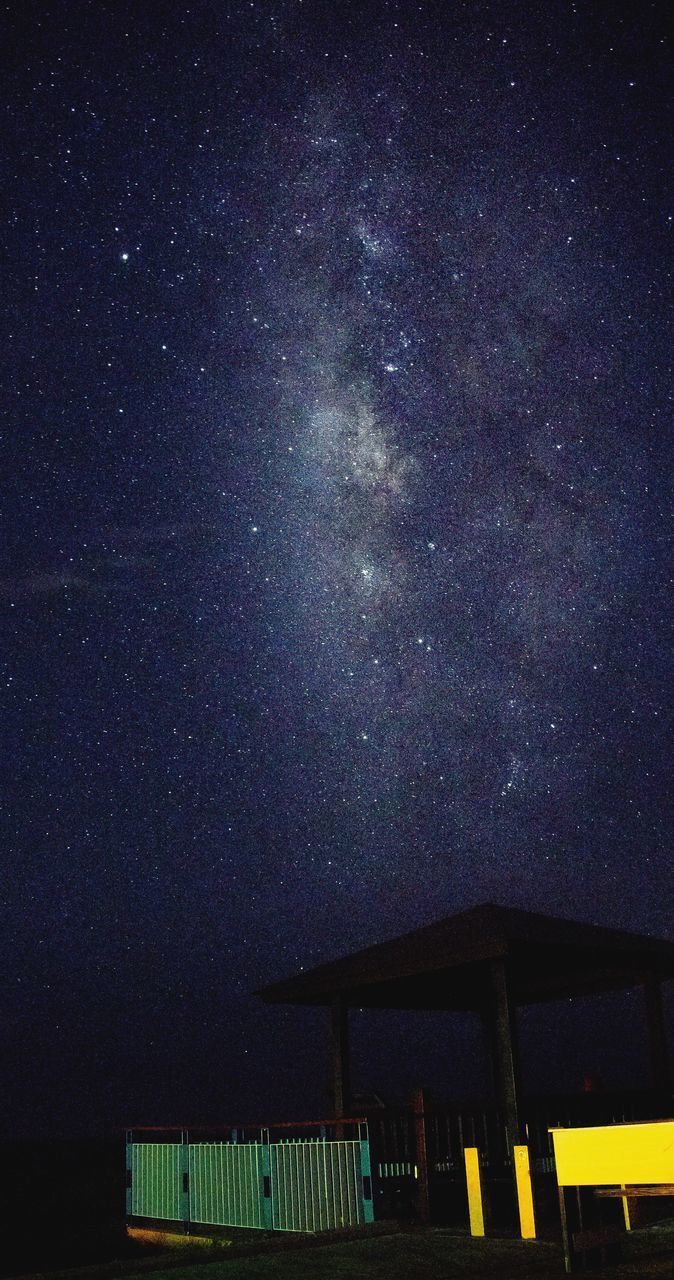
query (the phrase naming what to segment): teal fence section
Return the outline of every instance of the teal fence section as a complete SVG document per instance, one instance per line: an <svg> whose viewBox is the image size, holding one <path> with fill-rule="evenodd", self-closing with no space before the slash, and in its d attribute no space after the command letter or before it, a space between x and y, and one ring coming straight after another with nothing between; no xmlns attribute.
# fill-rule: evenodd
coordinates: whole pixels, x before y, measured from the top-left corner
<svg viewBox="0 0 674 1280"><path fill-rule="evenodd" d="M264 1228L270 1224L266 1221L264 1187L265 1165L263 1144L206 1143L189 1145L189 1187L190 1199L189 1220L196 1224Z"/></svg>
<svg viewBox="0 0 674 1280"><path fill-rule="evenodd" d="M297 1232L314 1232L362 1224L374 1220L369 1142L365 1125L360 1125L358 1140L316 1138L285 1141L188 1142L186 1133L181 1143L127 1141L127 1211L129 1218L151 1218L196 1225L268 1229Z"/></svg>
<svg viewBox="0 0 674 1280"><path fill-rule="evenodd" d="M275 1230L312 1232L357 1225L365 1221L361 1156L361 1141L301 1141L270 1145L271 1165L272 1219Z"/></svg>
<svg viewBox="0 0 674 1280"><path fill-rule="evenodd" d="M172 1221L182 1221L184 1210L183 1199L182 1144L144 1143L135 1143L130 1146L130 1160L128 1164L130 1171L130 1212L132 1216L147 1217Z"/></svg>

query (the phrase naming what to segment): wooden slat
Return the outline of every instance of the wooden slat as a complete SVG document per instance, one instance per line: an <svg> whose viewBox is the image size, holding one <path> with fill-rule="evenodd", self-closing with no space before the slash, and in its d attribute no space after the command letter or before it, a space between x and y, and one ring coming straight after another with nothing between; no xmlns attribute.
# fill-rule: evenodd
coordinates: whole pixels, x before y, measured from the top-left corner
<svg viewBox="0 0 674 1280"><path fill-rule="evenodd" d="M648 1197L674 1196L674 1184L662 1184L651 1186L626 1186L622 1188L595 1188L594 1195L601 1198Z"/></svg>

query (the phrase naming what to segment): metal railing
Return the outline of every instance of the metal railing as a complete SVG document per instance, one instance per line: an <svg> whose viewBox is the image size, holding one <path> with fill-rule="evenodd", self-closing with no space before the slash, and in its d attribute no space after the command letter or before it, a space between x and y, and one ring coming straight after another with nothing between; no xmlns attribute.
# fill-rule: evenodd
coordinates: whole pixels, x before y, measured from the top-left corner
<svg viewBox="0 0 674 1280"><path fill-rule="evenodd" d="M513 1152L504 1119L495 1105L473 1104L436 1105L427 1101L423 1116L423 1153L419 1151L418 1119L412 1106L371 1110L368 1115L377 1217L409 1219L419 1216L424 1191L420 1157L425 1154L430 1217L435 1222L463 1226L467 1216L464 1148L478 1148L486 1187L492 1196L495 1217L505 1226L515 1213ZM615 1092L580 1093L528 1099L523 1108L525 1129L523 1137L529 1148L531 1169L546 1205L551 1198L551 1180L555 1172L550 1126L603 1124L658 1118L671 1113L672 1099L650 1089Z"/></svg>
<svg viewBox="0 0 674 1280"><path fill-rule="evenodd" d="M487 1191L491 1196L494 1220L506 1224L515 1214L513 1155L504 1121L496 1107L477 1104L438 1106L426 1104L421 1117L413 1107L372 1109L366 1118L258 1125L228 1126L226 1130L133 1130L127 1136L127 1215L132 1217L207 1226L240 1227L286 1231L318 1231L384 1219L420 1217L445 1224L465 1225L468 1214L465 1172L465 1148L478 1148ZM529 1100L524 1109L530 1163L537 1189L547 1205L554 1164L549 1127L557 1125L601 1124L638 1119L655 1119L671 1110L671 1098L664 1099L650 1090L620 1093L579 1094Z"/></svg>
<svg viewBox="0 0 674 1280"><path fill-rule="evenodd" d="M335 1122L230 1128L225 1139L199 1141L195 1132L145 1129L126 1131L127 1218L179 1223L186 1229L190 1226L234 1227L299 1232L313 1232L360 1225L374 1220L368 1125L364 1120L346 1120Z"/></svg>

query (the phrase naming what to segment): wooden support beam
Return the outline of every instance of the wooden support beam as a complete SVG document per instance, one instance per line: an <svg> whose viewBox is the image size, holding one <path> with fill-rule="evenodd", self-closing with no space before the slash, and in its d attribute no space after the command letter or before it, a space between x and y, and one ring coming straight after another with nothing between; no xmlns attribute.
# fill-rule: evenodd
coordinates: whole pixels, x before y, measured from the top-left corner
<svg viewBox="0 0 674 1280"><path fill-rule="evenodd" d="M670 1066L660 981L652 976L644 981L644 990L653 1087L664 1092L669 1091L671 1084Z"/></svg>
<svg viewBox="0 0 674 1280"><path fill-rule="evenodd" d="M599 1187L594 1189L594 1196L600 1198L633 1198L674 1197L674 1184L638 1185L633 1185L620 1184L620 1186L612 1187Z"/></svg>
<svg viewBox="0 0 674 1280"><path fill-rule="evenodd" d="M633 1213L630 1207L628 1196L624 1195L621 1198L621 1202L626 1232L632 1230L632 1223ZM621 1188L624 1192L625 1188L624 1184L623 1184Z"/></svg>
<svg viewBox="0 0 674 1280"><path fill-rule="evenodd" d="M520 1115L520 1093L516 1015L509 991L505 962L501 959L491 963L491 983L492 999L487 1013L490 1023L490 1044L497 1099L503 1114L511 1147L520 1143L522 1138Z"/></svg>
<svg viewBox="0 0 674 1280"><path fill-rule="evenodd" d="M417 1203L419 1220L423 1223L430 1223L430 1188L429 1179L425 1112L427 1100L427 1091L422 1088L414 1089L412 1103L414 1116L415 1132L416 1161L418 1174L417 1181Z"/></svg>
<svg viewBox="0 0 674 1280"><path fill-rule="evenodd" d="M332 1004L331 1011L332 1068L334 1113L336 1118L347 1116L350 1108L350 1066L348 1024L348 1007L342 997L337 997Z"/></svg>
<svg viewBox="0 0 674 1280"><path fill-rule="evenodd" d="M562 1231L562 1240L564 1257L565 1273L571 1273L572 1269L571 1240L570 1236L567 1212L566 1195L567 1188L563 1186L558 1186L559 1208Z"/></svg>

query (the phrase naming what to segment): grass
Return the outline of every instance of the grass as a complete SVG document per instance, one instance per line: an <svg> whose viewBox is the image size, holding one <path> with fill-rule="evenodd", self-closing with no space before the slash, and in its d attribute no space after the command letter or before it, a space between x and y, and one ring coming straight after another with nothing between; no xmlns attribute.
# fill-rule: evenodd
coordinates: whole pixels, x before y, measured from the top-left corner
<svg viewBox="0 0 674 1280"><path fill-rule="evenodd" d="M565 1276L560 1248L552 1243L508 1240L475 1240L440 1230L416 1231L369 1236L316 1246L298 1245L293 1241L282 1241L278 1248L252 1256L241 1256L238 1250L228 1250L216 1260L201 1247L198 1258L183 1254L60 1272L49 1274L49 1280L156 1280L448 1280L452 1277L469 1280L561 1280ZM672 1280L674 1253L674 1226L660 1227L634 1233L627 1241L625 1261L596 1272L600 1280Z"/></svg>

